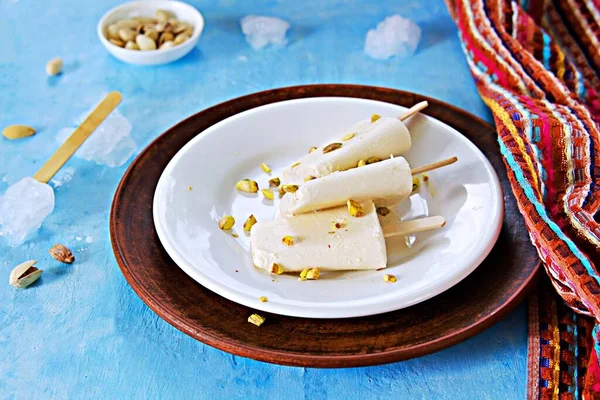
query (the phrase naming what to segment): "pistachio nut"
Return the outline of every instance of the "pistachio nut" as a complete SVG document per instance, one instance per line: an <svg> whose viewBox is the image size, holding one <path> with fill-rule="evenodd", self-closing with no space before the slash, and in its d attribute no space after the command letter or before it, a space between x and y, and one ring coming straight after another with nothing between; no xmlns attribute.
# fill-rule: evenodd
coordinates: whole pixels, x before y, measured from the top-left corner
<svg viewBox="0 0 600 400"><path fill-rule="evenodd" d="M46 71L48 75L52 76L60 74L62 70L63 64L62 58L56 57L47 62L46 67Z"/></svg>
<svg viewBox="0 0 600 400"><path fill-rule="evenodd" d="M23 263L14 268L11 273L9 279L9 283L16 288L26 288L37 280L41 275L44 271L33 266L38 262L35 260L31 260Z"/></svg>
<svg viewBox="0 0 600 400"><path fill-rule="evenodd" d="M175 47L175 45L173 41L166 41L160 45L159 49L163 50L165 49L169 49Z"/></svg>
<svg viewBox="0 0 600 400"><path fill-rule="evenodd" d="M188 35L184 33L180 33L179 35L178 33L174 40L174 44L177 45L178 45L184 42L189 39L189 37Z"/></svg>
<svg viewBox="0 0 600 400"><path fill-rule="evenodd" d="M126 49L133 50L139 50L139 48L137 44L133 41L128 41L125 46Z"/></svg>
<svg viewBox="0 0 600 400"><path fill-rule="evenodd" d="M159 9L159 10L156 11L155 16L156 20L160 23L165 23L171 18L171 14L168 11Z"/></svg>
<svg viewBox="0 0 600 400"><path fill-rule="evenodd" d="M136 36L136 30L129 28L122 28L120 29L119 30L119 36L122 41L126 42L135 40Z"/></svg>
<svg viewBox="0 0 600 400"><path fill-rule="evenodd" d="M75 259L70 249L61 244L55 244L49 251L53 258L63 263L69 264L74 263Z"/></svg>
<svg viewBox="0 0 600 400"><path fill-rule="evenodd" d="M135 39L136 43L140 49L140 50L145 51L152 50L156 50L156 43L154 40L149 37L144 35L138 34Z"/></svg>

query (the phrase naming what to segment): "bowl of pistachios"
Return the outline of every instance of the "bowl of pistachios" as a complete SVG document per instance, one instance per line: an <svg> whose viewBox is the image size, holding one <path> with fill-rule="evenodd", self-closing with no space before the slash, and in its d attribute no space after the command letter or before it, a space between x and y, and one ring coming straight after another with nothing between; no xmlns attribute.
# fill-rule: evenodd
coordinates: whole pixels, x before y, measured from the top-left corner
<svg viewBox="0 0 600 400"><path fill-rule="evenodd" d="M141 0L122 4L108 11L101 19L97 28L98 37L103 45L113 56L126 63L142 65L156 65L169 63L179 59L187 54L196 46L204 27L204 19L201 13L191 5L175 0Z"/></svg>

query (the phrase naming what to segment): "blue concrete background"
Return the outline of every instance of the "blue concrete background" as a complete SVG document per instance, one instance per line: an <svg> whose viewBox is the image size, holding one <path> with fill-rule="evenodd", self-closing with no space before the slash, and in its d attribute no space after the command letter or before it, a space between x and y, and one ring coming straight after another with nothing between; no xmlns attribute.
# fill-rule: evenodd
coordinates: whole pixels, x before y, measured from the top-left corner
<svg viewBox="0 0 600 400"><path fill-rule="evenodd" d="M108 233L108 215L113 193L126 167L111 168L74 158L67 165L76 169L72 181L56 189L56 210L46 221L36 239L12 249L0 238L0 319L0 397L12 399L52 398L95 399L155 398L350 399L408 398L439 399L512 399L525 397L526 361L526 318L524 306L484 333L464 343L432 355L385 366L353 369L319 370L276 366L232 356L204 345L180 333L151 312L127 285L113 258ZM197 49L175 64L158 67L134 67L112 58L99 43L95 30L98 19L118 0L0 0L0 128L16 122L36 126L38 135L16 142L0 140L0 192L24 176L32 175L56 148L55 136L58 129L69 126L111 89L121 91L125 99L118 110L131 121L138 152L162 131L191 114L222 101L260 90L304 83L360 83L404 89L439 98L491 121L490 115L479 98L465 62L455 28L441 0L406 0L375 2L353 0L303 1L191 1L206 17L206 28ZM362 50L366 31L394 12L415 20L424 31L417 55L405 60L375 61L365 56ZM240 32L238 20L249 12L283 17L292 23L288 48L253 51ZM26 259L37 259L45 272L40 282L27 290L15 291L7 282L10 269ZM47 251L57 241L74 249L77 263L64 267L50 258ZM46 61L59 55L66 61L63 75L49 79L44 71Z"/></svg>

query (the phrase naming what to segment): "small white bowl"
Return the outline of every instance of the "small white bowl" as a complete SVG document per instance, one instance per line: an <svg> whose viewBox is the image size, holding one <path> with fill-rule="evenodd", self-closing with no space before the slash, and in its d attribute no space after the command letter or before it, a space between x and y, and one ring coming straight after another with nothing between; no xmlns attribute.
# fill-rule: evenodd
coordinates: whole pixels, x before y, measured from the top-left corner
<svg viewBox="0 0 600 400"><path fill-rule="evenodd" d="M127 63L142 65L158 65L172 62L188 54L196 45L204 28L204 19L201 13L191 5L176 0L141 0L122 4L108 11L101 19L97 27L97 34L104 47L115 57ZM191 38L179 45L169 49L142 51L122 48L111 43L107 38L107 27L117 21L134 17L154 17L158 9L170 11L178 20L186 22L192 25L194 30Z"/></svg>

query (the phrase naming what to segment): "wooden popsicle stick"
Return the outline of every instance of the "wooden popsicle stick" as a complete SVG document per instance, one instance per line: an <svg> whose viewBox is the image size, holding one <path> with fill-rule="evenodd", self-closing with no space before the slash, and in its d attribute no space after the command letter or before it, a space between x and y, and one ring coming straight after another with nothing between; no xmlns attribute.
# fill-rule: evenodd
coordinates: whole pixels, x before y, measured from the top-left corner
<svg viewBox="0 0 600 400"><path fill-rule="evenodd" d="M42 183L47 183L60 169L94 131L118 105L121 101L122 97L120 93L115 91L108 94L98 105L73 133L35 174L33 178Z"/></svg>
<svg viewBox="0 0 600 400"><path fill-rule="evenodd" d="M429 164L419 167L410 170L412 175L417 175L423 173L443 167L454 163L459 160L458 159L457 157L453 157L446 159L442 160Z"/></svg>
<svg viewBox="0 0 600 400"><path fill-rule="evenodd" d="M409 109L400 116L397 118L401 121L403 121L416 114L424 109L428 106L428 102L427 101L423 101L416 104Z"/></svg>
<svg viewBox="0 0 600 400"><path fill-rule="evenodd" d="M395 230L391 232L384 232L384 237L386 238L405 235L429 230L438 229L444 227L447 221L441 216L434 216L398 223Z"/></svg>

